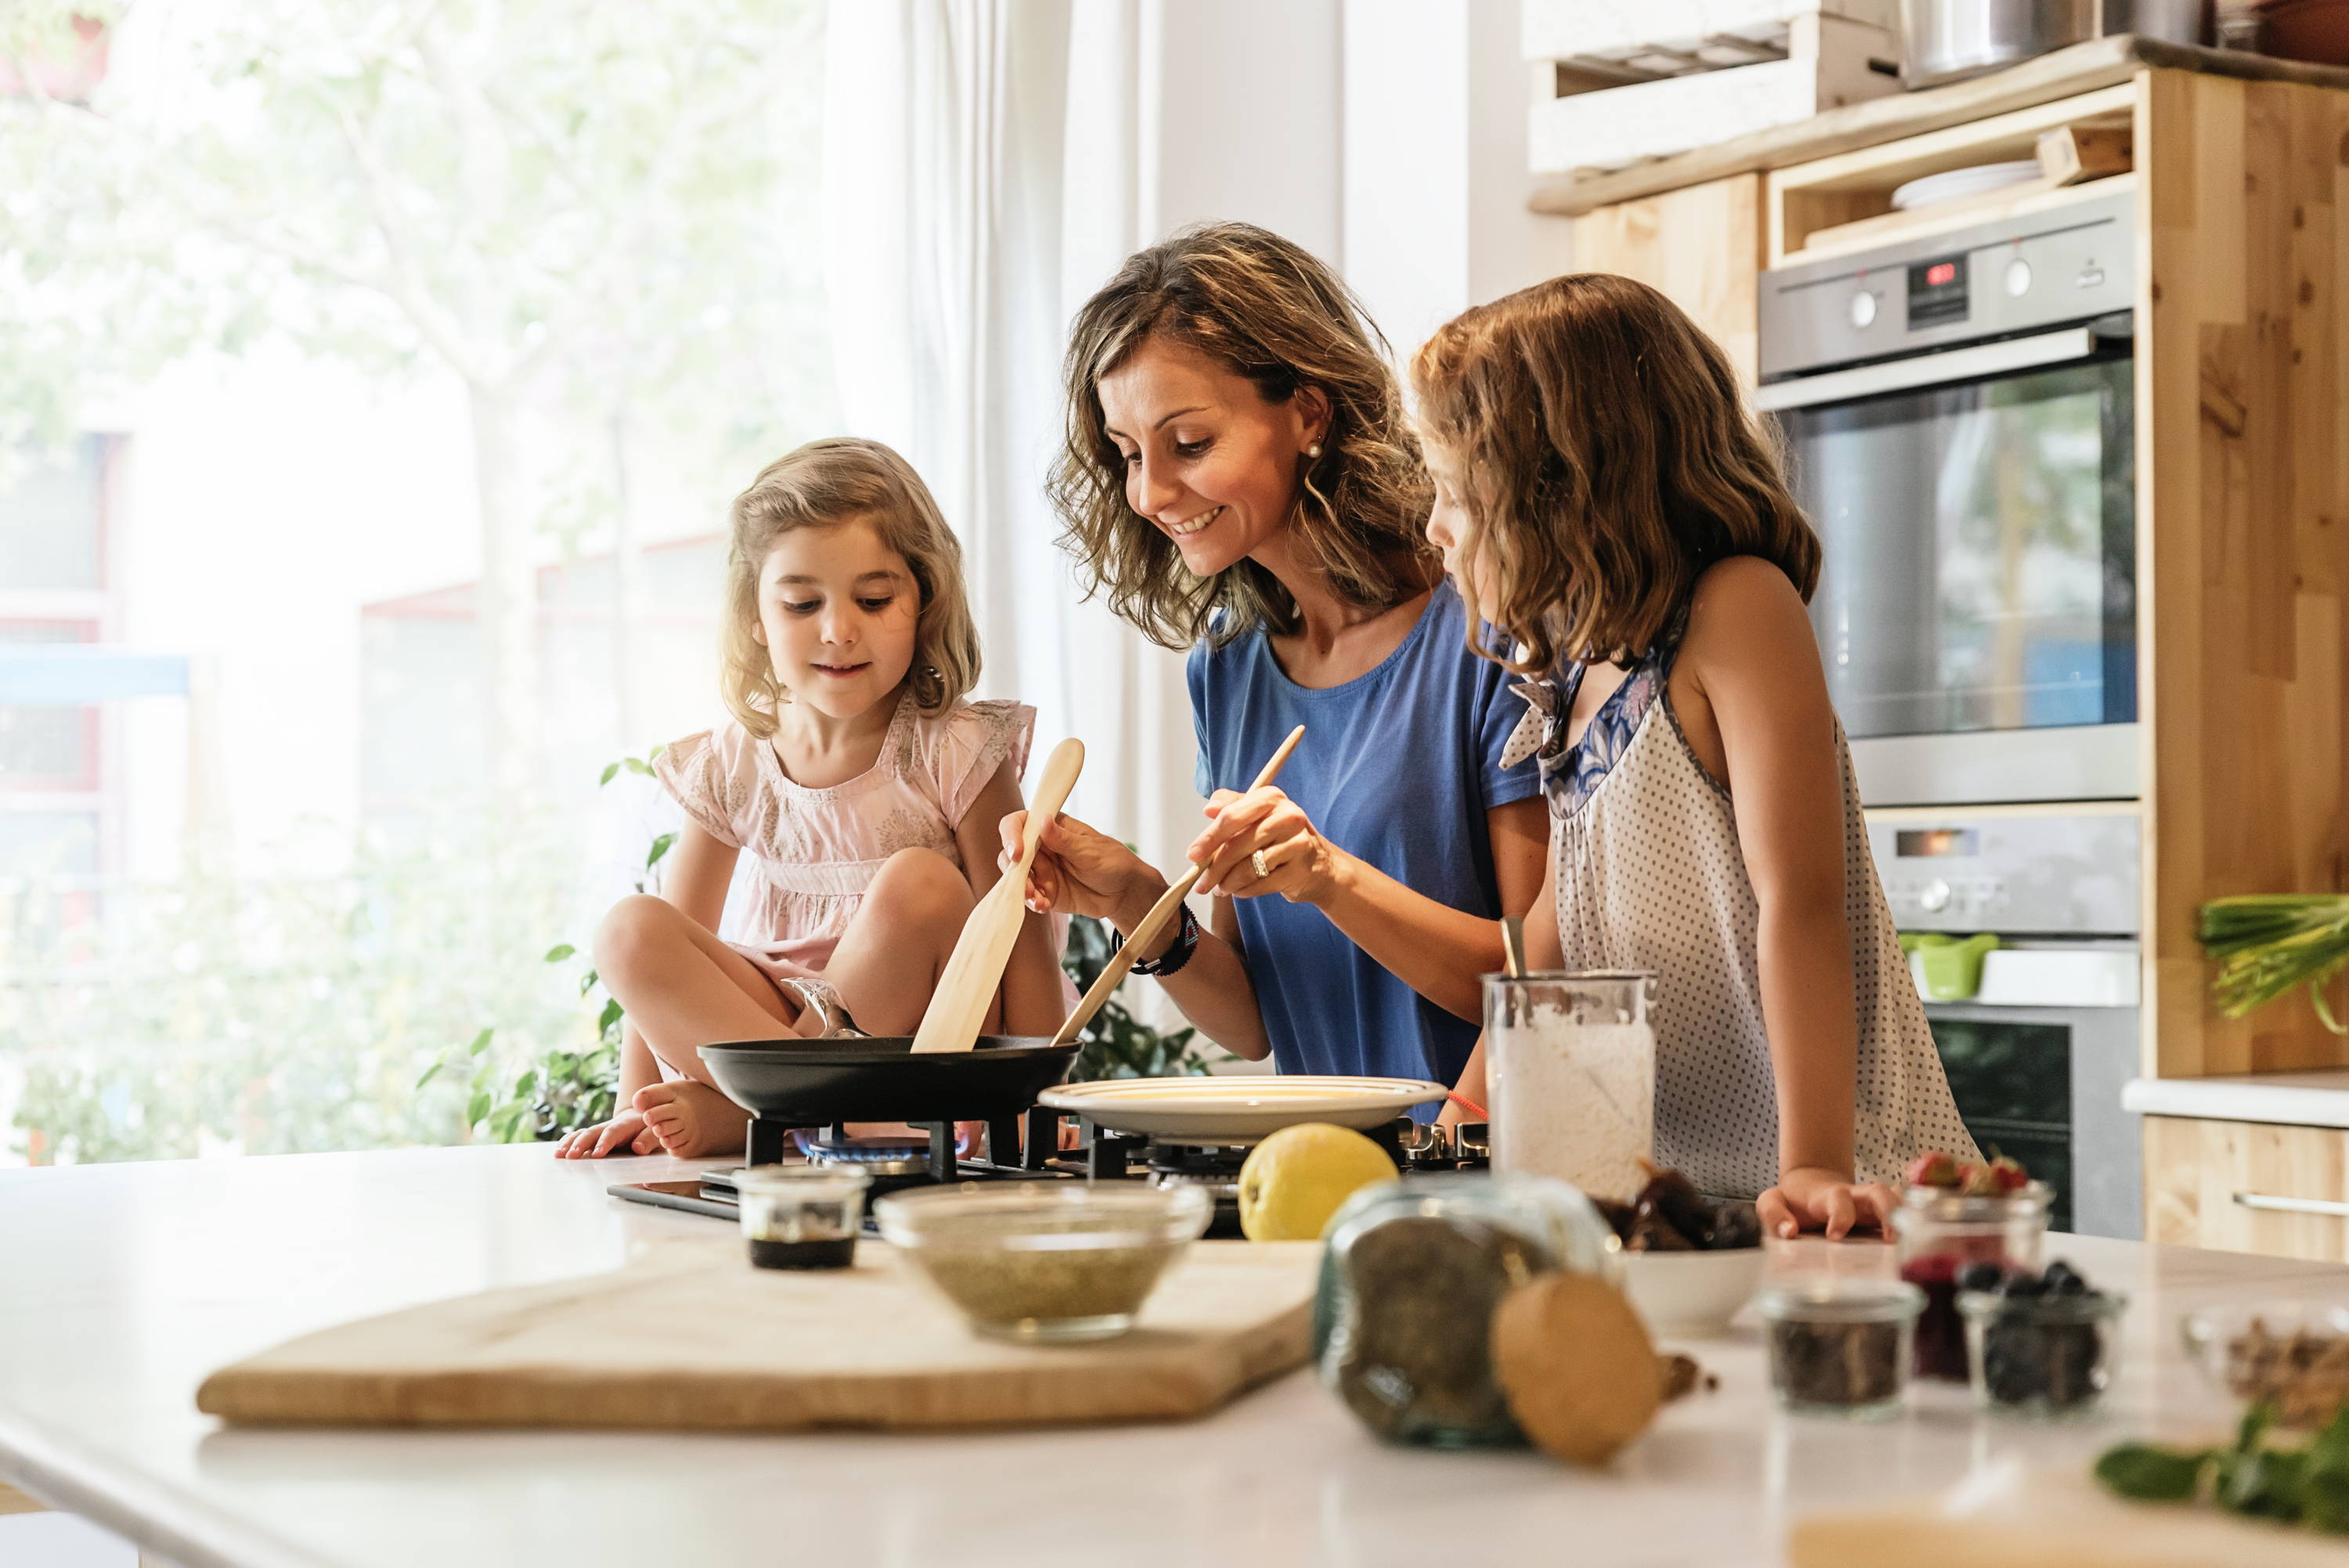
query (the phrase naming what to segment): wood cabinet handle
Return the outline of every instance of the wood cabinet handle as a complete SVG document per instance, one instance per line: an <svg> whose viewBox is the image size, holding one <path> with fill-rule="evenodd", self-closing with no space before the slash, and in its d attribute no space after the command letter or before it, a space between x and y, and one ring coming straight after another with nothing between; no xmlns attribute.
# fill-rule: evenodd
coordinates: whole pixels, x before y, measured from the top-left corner
<svg viewBox="0 0 2349 1568"><path fill-rule="evenodd" d="M2349 1202L2287 1197L2237 1191L2233 1195L2233 1202L2238 1205L2255 1210L2349 1218Z"/></svg>

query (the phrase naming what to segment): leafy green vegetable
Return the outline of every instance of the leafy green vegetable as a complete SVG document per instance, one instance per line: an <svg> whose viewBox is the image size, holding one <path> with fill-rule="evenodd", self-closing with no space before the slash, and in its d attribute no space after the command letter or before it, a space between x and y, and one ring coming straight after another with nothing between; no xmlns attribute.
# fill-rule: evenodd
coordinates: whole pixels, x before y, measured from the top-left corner
<svg viewBox="0 0 2349 1568"><path fill-rule="evenodd" d="M2323 994L2324 985L2349 965L2349 894L2252 894L2216 899L2202 906L2197 934L2209 956L2220 962L2213 988L2222 1013L2237 1017L2305 985L2320 1019L2335 1034L2349 1033L2349 1026L2337 1021Z"/></svg>
<svg viewBox="0 0 2349 1568"><path fill-rule="evenodd" d="M2146 1444L2126 1443L2109 1449L2095 1462L2095 1477L2116 1494L2138 1501L2172 1501L2189 1500L2195 1494L2203 1468L2210 1456L2208 1452L2182 1453Z"/></svg>
<svg viewBox="0 0 2349 1568"><path fill-rule="evenodd" d="M2142 1501L2184 1501L2197 1496L2206 1469L2213 1473L2212 1501L2230 1511L2327 1533L2349 1535L2349 1407L2304 1448L2271 1447L2267 1440L2273 1418L2272 1408L2263 1402L2247 1408L2232 1447L2197 1452L2127 1442L2107 1450L2094 1466L2095 1478L2115 1494Z"/></svg>

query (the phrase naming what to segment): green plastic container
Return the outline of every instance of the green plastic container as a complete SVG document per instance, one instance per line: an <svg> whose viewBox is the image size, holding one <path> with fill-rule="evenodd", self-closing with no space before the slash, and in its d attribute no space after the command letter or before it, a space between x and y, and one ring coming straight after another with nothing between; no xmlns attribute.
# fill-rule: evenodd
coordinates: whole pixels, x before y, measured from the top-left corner
<svg viewBox="0 0 2349 1568"><path fill-rule="evenodd" d="M1933 1000L1958 1002L1973 998L1980 990L1984 957L2002 944L1996 934L1983 934L1962 938L1944 933L1904 933L1899 937L1902 950L1915 958L1922 971L1925 993Z"/></svg>

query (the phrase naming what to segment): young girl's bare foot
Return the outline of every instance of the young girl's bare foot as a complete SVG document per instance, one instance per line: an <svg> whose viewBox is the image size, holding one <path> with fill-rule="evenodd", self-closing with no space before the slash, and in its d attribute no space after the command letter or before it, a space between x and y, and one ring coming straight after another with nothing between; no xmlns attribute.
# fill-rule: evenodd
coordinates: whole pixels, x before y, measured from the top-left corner
<svg viewBox="0 0 2349 1568"><path fill-rule="evenodd" d="M649 1085L636 1093L634 1105L667 1154L682 1159L740 1153L743 1150L748 1113L715 1088L690 1078Z"/></svg>

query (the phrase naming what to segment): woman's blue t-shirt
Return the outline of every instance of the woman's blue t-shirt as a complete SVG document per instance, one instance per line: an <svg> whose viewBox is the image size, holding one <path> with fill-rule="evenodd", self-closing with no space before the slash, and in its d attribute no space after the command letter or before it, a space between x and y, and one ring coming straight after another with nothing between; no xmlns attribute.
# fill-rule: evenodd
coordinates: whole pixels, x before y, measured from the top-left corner
<svg viewBox="0 0 2349 1568"><path fill-rule="evenodd" d="M1539 793L1537 769L1503 769L1500 757L1526 707L1502 667L1466 650L1464 605L1447 579L1436 585L1417 622L1392 653L1367 674L1329 689L1306 689L1283 673L1260 627L1217 650L1203 645L1191 654L1186 673L1201 755L1196 782L1203 796L1219 788L1243 791L1289 730L1301 722L1309 730L1278 783L1330 841L1427 898L1486 919L1500 913L1487 820L1489 809ZM1318 909L1273 895L1235 900L1247 963L1280 1072L1388 1076L1455 1082L1472 1050L1479 1028L1423 998L1357 946Z"/></svg>

